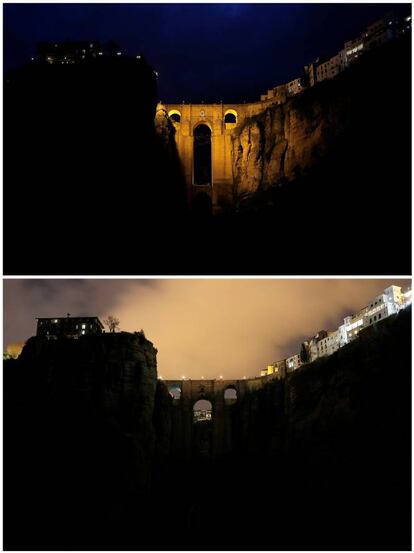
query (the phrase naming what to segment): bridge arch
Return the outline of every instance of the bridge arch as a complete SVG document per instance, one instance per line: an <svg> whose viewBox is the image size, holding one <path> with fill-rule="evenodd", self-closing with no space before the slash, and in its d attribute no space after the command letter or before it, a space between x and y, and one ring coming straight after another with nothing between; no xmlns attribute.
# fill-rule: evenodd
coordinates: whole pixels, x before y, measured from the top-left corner
<svg viewBox="0 0 414 553"><path fill-rule="evenodd" d="M206 421L211 421L212 419L213 407L212 402L205 397L202 397L196 401L193 405L193 422L196 423Z"/></svg>
<svg viewBox="0 0 414 553"><path fill-rule="evenodd" d="M237 389L234 385L230 384L225 389L223 395L225 404L227 405L232 404L236 402L238 398L238 394Z"/></svg>
<svg viewBox="0 0 414 553"><path fill-rule="evenodd" d="M232 109L227 109L224 114L224 123L226 124L230 124L234 126L237 125L238 119L238 114L236 110Z"/></svg>
<svg viewBox="0 0 414 553"><path fill-rule="evenodd" d="M200 121L193 127L193 184L199 186L212 186L212 130L210 125L204 121Z"/></svg>
<svg viewBox="0 0 414 553"><path fill-rule="evenodd" d="M176 109L173 109L168 112L168 116L172 119L174 123L180 123L181 121L181 112Z"/></svg>
<svg viewBox="0 0 414 553"><path fill-rule="evenodd" d="M169 387L168 390L170 394L174 401L177 401L181 399L182 391L181 387L177 384L174 385Z"/></svg>
<svg viewBox="0 0 414 553"><path fill-rule="evenodd" d="M229 122L236 123L238 119L238 112L234 109L230 108L225 111L224 116L225 122Z"/></svg>

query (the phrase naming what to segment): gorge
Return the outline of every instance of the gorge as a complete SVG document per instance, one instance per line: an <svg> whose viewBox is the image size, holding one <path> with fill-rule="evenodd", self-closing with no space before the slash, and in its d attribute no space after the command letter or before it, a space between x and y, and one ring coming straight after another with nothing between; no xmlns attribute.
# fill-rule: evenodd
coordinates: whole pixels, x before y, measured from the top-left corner
<svg viewBox="0 0 414 553"><path fill-rule="evenodd" d="M5 516L4 532L6 549L59 549L63 542L71 548L176 549L194 548L202 535L205 548L321 549L343 547L351 549L405 548L410 542L410 357L411 307L364 331L358 339L329 357L304 366L278 380L255 379L238 389L236 402L222 401L223 389L218 388L216 395L197 390L198 395L173 400L164 381L157 379L156 350L142 332L84 336L77 340L30 338L18 359L4 362ZM192 405L197 398L207 397L213 404L211 420L195 420Z"/></svg>

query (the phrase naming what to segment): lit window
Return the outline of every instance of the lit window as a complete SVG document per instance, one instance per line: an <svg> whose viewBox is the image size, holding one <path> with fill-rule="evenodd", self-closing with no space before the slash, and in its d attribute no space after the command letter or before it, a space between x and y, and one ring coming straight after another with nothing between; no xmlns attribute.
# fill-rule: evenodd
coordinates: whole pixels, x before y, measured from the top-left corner
<svg viewBox="0 0 414 553"><path fill-rule="evenodd" d="M104 54L101 52L99 52L98 55L100 55L100 56Z"/></svg>
<svg viewBox="0 0 414 553"><path fill-rule="evenodd" d="M85 335L85 330L82 330L82 335Z"/></svg>
<svg viewBox="0 0 414 553"><path fill-rule="evenodd" d="M56 319L52 322L57 323L58 323L58 319Z"/></svg>
<svg viewBox="0 0 414 553"><path fill-rule="evenodd" d="M122 55L122 52L117 52L118 57L119 56Z"/></svg>
<svg viewBox="0 0 414 553"><path fill-rule="evenodd" d="M86 329L86 324L82 324L82 329Z"/></svg>

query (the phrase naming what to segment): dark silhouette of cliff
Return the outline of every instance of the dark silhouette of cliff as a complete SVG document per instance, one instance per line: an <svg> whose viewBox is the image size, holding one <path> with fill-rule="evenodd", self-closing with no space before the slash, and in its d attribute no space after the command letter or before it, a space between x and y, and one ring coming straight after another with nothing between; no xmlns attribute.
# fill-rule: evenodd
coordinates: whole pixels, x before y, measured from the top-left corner
<svg viewBox="0 0 414 553"><path fill-rule="evenodd" d="M4 521L4 544L6 549L104 549L127 543L133 533L144 541L148 539L151 526L146 507L153 480L160 477L168 450L169 394L157 379L155 347L140 333L109 333L72 339L47 340L41 337L30 338L18 359L5 364L4 470L7 477L4 487L5 514Z"/></svg>
<svg viewBox="0 0 414 553"><path fill-rule="evenodd" d="M224 424L213 415L212 422L193 430L193 446L187 455L177 455L172 441L179 419L172 417L173 402L163 381L156 381L155 348L141 334L115 333L54 342L31 337L19 358L5 362L4 372L4 549L74 549L339 550L410 550L411 504L411 308L366 330L356 340L329 357L304 366L281 380L269 381L262 389L246 394L231 406L232 451L220 459L209 455L210 424Z"/></svg>
<svg viewBox="0 0 414 553"><path fill-rule="evenodd" d="M175 161L155 131L154 121L158 94L155 73L145 60L118 56L103 56L68 65L37 62L20 68L9 74L5 80L4 114L5 164L4 196L5 212L5 269L7 273L68 274L95 274L147 272L147 265L133 255L134 246L145 237L149 251L162 248L167 238L157 234L162 225L173 227L174 222L180 221L186 210L185 193Z"/></svg>
<svg viewBox="0 0 414 553"><path fill-rule="evenodd" d="M254 473L256 485L251 486L249 501L257 506L263 497L273 498L274 527L263 525L262 536L265 543L273 543L276 549L336 549L356 550L410 549L411 537L411 318L411 307L399 314L371 327L360 334L359 338L334 354L288 374L285 380L271 382L263 389L243 398L235 407L235 419L238 427L236 452L245 460L239 464ZM265 511L258 509L249 522L259 524L262 516L266 520ZM234 520L244 516L242 510L235 505Z"/></svg>

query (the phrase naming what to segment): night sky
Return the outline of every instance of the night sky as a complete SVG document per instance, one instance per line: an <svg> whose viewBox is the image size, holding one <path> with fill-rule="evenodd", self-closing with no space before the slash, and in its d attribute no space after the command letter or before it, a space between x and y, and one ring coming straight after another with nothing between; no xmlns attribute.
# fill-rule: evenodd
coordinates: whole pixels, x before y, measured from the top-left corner
<svg viewBox="0 0 414 553"><path fill-rule="evenodd" d="M103 320L109 313L120 318L120 330L131 331L143 329L158 350L158 375L171 379L185 377L194 378L238 378L256 376L267 364L299 352L300 343L322 329L335 330L343 321L343 317L359 310L391 284L402 286L404 290L412 285L409 280L332 279L323 280L305 279L262 279L115 279L47 279L4 280L4 344L25 340L36 333L36 317L66 316L67 311L74 316L97 315Z"/></svg>
<svg viewBox="0 0 414 553"><path fill-rule="evenodd" d="M319 56L332 55L342 48L344 42L359 35L367 25L392 10L396 13L408 14L411 9L410 4L4 4L4 66L6 73L10 68L26 63L36 52L36 45L38 41L91 40L105 43L111 40L119 44L123 52L132 56L142 52L159 73L159 85L160 99L165 102L238 102L258 100L267 89L300 76L303 65Z"/></svg>

